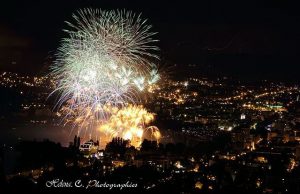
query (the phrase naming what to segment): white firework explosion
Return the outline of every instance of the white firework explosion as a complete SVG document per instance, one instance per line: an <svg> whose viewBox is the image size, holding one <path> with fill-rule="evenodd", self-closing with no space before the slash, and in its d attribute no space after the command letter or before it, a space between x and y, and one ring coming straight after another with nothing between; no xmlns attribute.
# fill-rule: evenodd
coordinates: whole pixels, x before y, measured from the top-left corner
<svg viewBox="0 0 300 194"><path fill-rule="evenodd" d="M92 118L89 123L105 119L106 115L104 110L105 106L121 107L129 103L135 103L138 99L138 94L150 85L154 83L160 79L156 65L151 62L158 59L157 53L158 49L154 44L157 40L152 38L156 33L151 31L151 25L147 25L147 20L142 20L141 16L125 10L108 11L97 9L83 9L72 15L75 22L66 22L71 29L65 30L68 34L68 37L63 39L57 53L57 59L55 63L52 67L52 76L56 78L57 84L56 89L50 94L58 93L60 97L55 107L60 107L64 106L65 110L69 110L65 114L65 118L72 117Z"/></svg>

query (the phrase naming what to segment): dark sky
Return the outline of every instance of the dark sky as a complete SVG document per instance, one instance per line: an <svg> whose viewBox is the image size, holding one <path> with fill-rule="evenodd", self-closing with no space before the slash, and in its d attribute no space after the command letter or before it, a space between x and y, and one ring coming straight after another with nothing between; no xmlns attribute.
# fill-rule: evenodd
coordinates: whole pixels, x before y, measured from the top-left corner
<svg viewBox="0 0 300 194"><path fill-rule="evenodd" d="M198 74L206 73L211 74L220 74L239 75L247 77L259 76L269 78L280 78L285 79L289 78L298 79L297 75L300 69L299 61L300 52L298 48L300 41L300 15L297 6L281 0L275 1L242 1L238 4L225 1L191 1L187 0L177 1L153 1L141 0L137 1L121 0L49 0L33 1L1 0L0 11L0 71L7 70L31 73L39 73L49 64L61 38L65 36L62 30L66 26L64 21L70 19L72 13L78 9L89 7L107 9L125 8L137 12L141 12L144 17L149 19L149 23L153 24L154 30L158 32L159 45L161 48L162 62L170 65L179 64L171 70L176 74L179 69ZM197 65L191 69L187 64Z"/></svg>

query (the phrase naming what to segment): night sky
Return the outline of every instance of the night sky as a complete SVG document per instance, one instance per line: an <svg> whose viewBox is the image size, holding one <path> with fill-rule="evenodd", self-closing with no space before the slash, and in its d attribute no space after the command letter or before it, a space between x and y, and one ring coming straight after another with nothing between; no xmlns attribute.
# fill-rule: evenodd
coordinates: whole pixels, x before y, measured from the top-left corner
<svg viewBox="0 0 300 194"><path fill-rule="evenodd" d="M128 9L141 14L144 18L148 18L149 22L158 33L157 37L160 41L162 64L168 67L177 63L177 67L170 67L172 74L187 74L200 75L205 74L214 76L225 75L237 76L249 79L254 78L265 78L285 80L287 79L298 80L300 48L300 14L296 6L283 1L262 1L258 3L251 1L238 4L225 1L203 1L199 4L194 1L160 1L98 0L62 0L24 1L10 0L1 2L0 9L0 71L8 70L33 74L38 74L46 71L53 58L53 54L59 44L60 39L67 35L61 31L67 25L63 22L71 19L71 14L78 9L89 7L107 9Z"/></svg>

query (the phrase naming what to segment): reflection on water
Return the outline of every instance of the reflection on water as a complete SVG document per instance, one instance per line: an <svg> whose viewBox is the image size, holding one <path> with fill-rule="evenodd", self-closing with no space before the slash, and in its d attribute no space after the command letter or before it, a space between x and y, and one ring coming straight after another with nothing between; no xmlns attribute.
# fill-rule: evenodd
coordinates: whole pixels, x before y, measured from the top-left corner
<svg viewBox="0 0 300 194"><path fill-rule="evenodd" d="M39 140L48 139L52 141L61 143L62 146L68 146L70 141L74 138L74 137L73 133L76 132L70 128L60 126L56 126L47 124L37 124L25 123L1 122L0 125L1 125L0 132L0 142L4 144L13 144L21 140Z"/></svg>

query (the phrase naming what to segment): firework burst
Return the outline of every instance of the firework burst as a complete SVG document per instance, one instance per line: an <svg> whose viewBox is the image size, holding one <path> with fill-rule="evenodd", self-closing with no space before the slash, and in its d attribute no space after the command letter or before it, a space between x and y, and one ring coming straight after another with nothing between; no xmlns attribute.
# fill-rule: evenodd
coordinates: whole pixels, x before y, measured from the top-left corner
<svg viewBox="0 0 300 194"><path fill-rule="evenodd" d="M106 111L111 114L110 119L103 123L99 126L98 130L111 137L121 137L126 140L130 140L132 145L136 147L140 146L141 143L147 132L151 134L149 138L154 138L158 141L161 136L160 132L158 128L154 126L146 127L148 125L154 120L154 114L149 112L141 106L129 105L120 109L113 107L105 107Z"/></svg>
<svg viewBox="0 0 300 194"><path fill-rule="evenodd" d="M142 19L141 15L137 15L129 11L106 11L98 9L82 9L73 15L74 22L67 22L70 29L65 30L69 36L63 39L57 53L57 59L55 63L52 67L52 74L57 82L56 89L50 94L58 93L59 97L56 107L64 107L64 117L67 121L76 118L80 124L93 125L100 120L108 120L106 106L116 107L120 108L125 106L129 103L136 103L139 99L139 93L145 90L160 79L157 68L152 62L158 59L157 53L158 49L154 44L157 40L152 38L156 33L151 31L151 26L147 25L147 21Z"/></svg>

